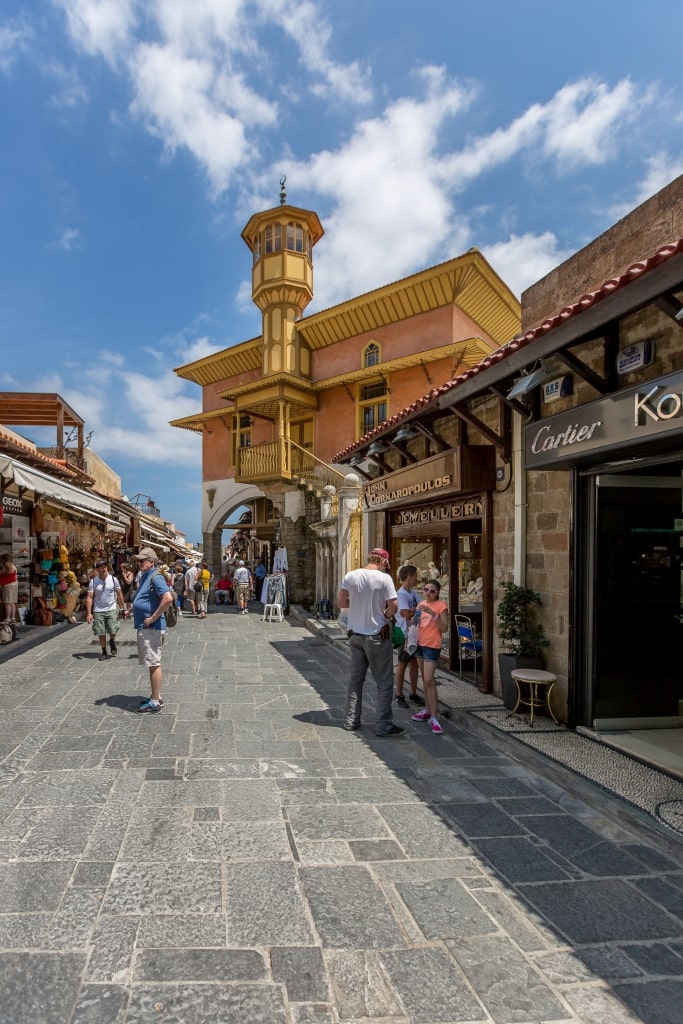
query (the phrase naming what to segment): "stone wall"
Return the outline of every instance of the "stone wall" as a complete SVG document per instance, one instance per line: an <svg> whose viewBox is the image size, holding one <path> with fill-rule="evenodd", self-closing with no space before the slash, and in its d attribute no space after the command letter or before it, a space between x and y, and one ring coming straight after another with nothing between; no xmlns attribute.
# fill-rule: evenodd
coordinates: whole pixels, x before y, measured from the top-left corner
<svg viewBox="0 0 683 1024"><path fill-rule="evenodd" d="M652 255L667 243L683 237L683 179L682 175L543 278L522 293L522 331L526 331L595 288L610 278L624 272L632 264Z"/></svg>

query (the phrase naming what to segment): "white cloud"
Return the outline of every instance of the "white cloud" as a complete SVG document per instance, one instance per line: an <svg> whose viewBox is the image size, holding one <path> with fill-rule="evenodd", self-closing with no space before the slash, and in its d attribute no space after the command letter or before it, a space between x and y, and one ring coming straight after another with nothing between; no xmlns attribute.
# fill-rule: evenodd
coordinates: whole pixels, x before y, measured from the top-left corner
<svg viewBox="0 0 683 1024"><path fill-rule="evenodd" d="M48 243L48 248L57 248L67 252L77 248L82 248L84 243L83 237L80 231L74 228L65 228L62 232L58 239L52 242Z"/></svg>
<svg viewBox="0 0 683 1024"><path fill-rule="evenodd" d="M636 206L645 201L663 188L677 177L683 173L683 154L673 156L664 149L647 158L647 174L640 183L639 188L634 200Z"/></svg>
<svg viewBox="0 0 683 1024"><path fill-rule="evenodd" d="M87 90L78 73L74 68L68 68L58 62L52 62L43 68L45 74L55 80L57 89L50 99L50 104L59 109L71 108L82 105L88 98Z"/></svg>
<svg viewBox="0 0 683 1024"><path fill-rule="evenodd" d="M52 0L56 5L64 10L70 34L77 45L86 53L92 56L101 56L111 65L115 65L119 59L127 50L136 23L135 10L135 0Z"/></svg>
<svg viewBox="0 0 683 1024"><path fill-rule="evenodd" d="M0 72L9 74L13 64L18 55L26 51L29 47L32 36L32 32L22 19L11 19L0 25Z"/></svg>
<svg viewBox="0 0 683 1024"><path fill-rule="evenodd" d="M259 0L258 5L265 16L281 27L299 47L301 61L306 70L319 78L312 86L313 93L347 103L366 104L372 99L372 90L368 82L369 72L357 60L347 64L339 64L329 58L327 51L332 34L329 24L319 13L317 5L307 0Z"/></svg>
<svg viewBox="0 0 683 1024"><path fill-rule="evenodd" d="M559 171L565 172L579 165L603 163L618 156L619 132L629 124L642 104L652 101L652 93L646 92L639 97L635 86L627 80L622 80L611 90L603 83L591 78L586 78L564 86L545 104L535 103L508 126L474 140L463 149L443 161L444 171L464 186L488 171L508 162L519 153L534 148L537 161L541 153L547 158L554 160Z"/></svg>
<svg viewBox="0 0 683 1024"><path fill-rule="evenodd" d="M182 394L186 384L170 370L163 370L152 376L115 367L110 360L98 360L88 367L87 373L78 375L78 386L72 386L58 373L46 374L31 382L28 391L59 393L84 420L86 432L92 431L92 449L115 468L121 463L131 459L143 464L171 466L198 466L201 461L201 439L193 433L170 427L168 420L197 413L197 397Z"/></svg>
<svg viewBox="0 0 683 1024"><path fill-rule="evenodd" d="M499 275L516 295L520 296L522 291L530 286L571 255L574 250L562 250L559 246L557 239L551 231L538 235L527 233L520 235L511 235L507 241L481 247L481 251Z"/></svg>
<svg viewBox="0 0 683 1024"><path fill-rule="evenodd" d="M233 171L248 159L251 152L242 121L229 112L227 102L231 90L234 105L245 115L247 90L240 82L229 88L221 73L220 91L223 98L219 103L216 96L217 70L210 61L184 57L169 46L146 45L138 48L130 66L135 83L136 97L130 109L146 123L149 131L161 139L168 153L172 153L181 145L189 150L206 173L213 192L219 195L228 185ZM274 113L258 100L253 107L253 118L261 123L266 119L272 120Z"/></svg>
<svg viewBox="0 0 683 1024"><path fill-rule="evenodd" d="M292 176L312 191L325 195L335 206L326 219L327 236L316 258L317 275L316 306L326 305L404 275L417 266L425 265L441 249L453 256L471 243L468 227L454 210L447 186L442 179L438 149L446 120L467 108L472 98L471 90L448 80L438 69L426 69L420 74L426 86L425 98L403 98L389 105L381 116L358 122L352 137L337 150L316 153L307 164L294 165Z"/></svg>

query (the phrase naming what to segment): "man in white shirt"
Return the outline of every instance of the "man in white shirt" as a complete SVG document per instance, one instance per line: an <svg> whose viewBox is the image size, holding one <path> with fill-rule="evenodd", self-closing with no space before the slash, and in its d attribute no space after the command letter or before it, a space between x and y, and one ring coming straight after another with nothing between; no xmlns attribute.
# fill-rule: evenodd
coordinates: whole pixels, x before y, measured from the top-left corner
<svg viewBox="0 0 683 1024"><path fill-rule="evenodd" d="M375 732L379 736L399 735L404 730L392 722L393 652L391 638L391 621L397 610L397 595L392 579L387 571L389 556L387 550L376 548L369 553L365 567L346 573L336 600L340 609L348 609L348 625L351 659L344 724L344 730L355 730L360 727L361 719L363 687L368 668L372 671L377 687Z"/></svg>
<svg viewBox="0 0 683 1024"><path fill-rule="evenodd" d="M99 660L103 661L118 654L115 639L118 629L118 609L124 610L124 598L118 579L109 574L106 560L96 560L95 565L96 574L90 581L86 598L86 621L93 624L94 631L99 637L101 652ZM110 638L110 656L107 651L106 643L107 633Z"/></svg>
<svg viewBox="0 0 683 1024"><path fill-rule="evenodd" d="M191 606L191 614L196 614L196 604L194 586L197 575L197 568L194 560L189 560L188 564L188 568L185 574L185 597Z"/></svg>
<svg viewBox="0 0 683 1024"><path fill-rule="evenodd" d="M238 614L248 615L248 602L253 586L253 580L251 572L243 560L239 560L238 565L234 575L234 585L236 589L238 608Z"/></svg>

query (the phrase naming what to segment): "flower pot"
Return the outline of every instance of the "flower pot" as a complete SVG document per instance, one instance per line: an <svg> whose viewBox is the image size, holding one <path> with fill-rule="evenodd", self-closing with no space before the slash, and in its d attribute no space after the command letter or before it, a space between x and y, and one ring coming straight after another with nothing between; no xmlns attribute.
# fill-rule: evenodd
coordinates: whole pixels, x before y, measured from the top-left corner
<svg viewBox="0 0 683 1024"><path fill-rule="evenodd" d="M526 668L543 669L545 665L544 659L539 657L535 658L503 653L498 654L502 698L506 709L512 710L516 706L518 696L517 685L511 674L516 668Z"/></svg>

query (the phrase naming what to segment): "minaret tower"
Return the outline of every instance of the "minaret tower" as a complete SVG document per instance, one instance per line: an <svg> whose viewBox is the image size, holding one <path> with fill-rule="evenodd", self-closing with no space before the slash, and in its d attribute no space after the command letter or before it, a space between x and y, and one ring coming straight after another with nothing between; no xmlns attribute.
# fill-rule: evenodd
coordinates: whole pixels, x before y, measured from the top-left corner
<svg viewBox="0 0 683 1024"><path fill-rule="evenodd" d="M297 334L296 323L313 296L313 273L312 248L325 233L316 213L287 205L284 175L280 183L280 206L253 215L241 234L253 255L252 282L252 298L262 313L263 358L262 367L264 376L284 373L310 380L311 368L310 350Z"/></svg>

